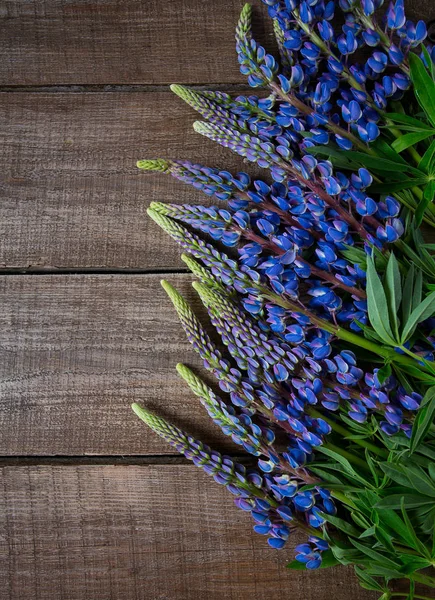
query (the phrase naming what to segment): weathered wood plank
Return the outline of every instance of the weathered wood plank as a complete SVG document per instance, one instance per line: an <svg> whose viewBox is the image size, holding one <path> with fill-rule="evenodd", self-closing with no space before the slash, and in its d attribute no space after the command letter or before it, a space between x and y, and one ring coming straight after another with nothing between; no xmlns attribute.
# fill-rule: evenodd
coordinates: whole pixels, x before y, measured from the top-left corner
<svg viewBox="0 0 435 600"><path fill-rule="evenodd" d="M27 94L23 93L0 93L0 187L2 199L0 206L0 267L92 267L161 269L181 266L178 248L146 215L146 208L151 201L187 202L207 202L207 196L168 176L142 173L135 166L138 158L184 158L235 171L247 168L240 158L193 131L192 126L197 114L171 93L144 93Z"/></svg>
<svg viewBox="0 0 435 600"><path fill-rule="evenodd" d="M155 84L179 82L202 83L239 83L244 79L239 71L235 50L234 33L243 0L226 0L225 5L211 0L167 0L163 2L156 0L128 0L121 2L117 0L15 0L0 2L0 50L2 58L0 66L0 85L93 84ZM260 38L264 38L264 18L255 29ZM258 1L255 8L259 14L267 12ZM273 38L269 28L267 38Z"/></svg>
<svg viewBox="0 0 435 600"><path fill-rule="evenodd" d="M283 567L292 556L292 546L301 540L297 535L283 552L269 549L264 538L252 532L252 520L235 507L228 492L193 466L133 467L72 467L55 467L2 468L0 478L0 583L4 600L102 600L124 598L131 600L221 600L281 600L286 597L296 600L344 600L351 597L355 600L369 600L372 595L358 587L351 570L327 570L314 573L290 572Z"/></svg>
<svg viewBox="0 0 435 600"><path fill-rule="evenodd" d="M130 406L132 402L142 402L213 445L234 452L239 448L222 435L176 372L175 365L180 361L197 368L201 362L188 343L171 303L160 285L158 276L58 276L0 276L1 333L0 356L0 455L175 454L171 447L146 428L132 412ZM189 275L170 275L169 280L188 298L198 304Z"/></svg>
<svg viewBox="0 0 435 600"><path fill-rule="evenodd" d="M239 72L234 49L234 30L244 0L226 0L225 5L211 0L167 0L163 3L156 0L130 0L122 2L115 0L12 0L4 0L0 4L0 85L105 84L155 84L176 82L203 83L240 83L243 79ZM274 49L270 20L265 18L266 8L257 0L254 4L258 17L254 28L257 39ZM411 17L429 20L435 16L435 8L431 0L407 0L407 12Z"/></svg>

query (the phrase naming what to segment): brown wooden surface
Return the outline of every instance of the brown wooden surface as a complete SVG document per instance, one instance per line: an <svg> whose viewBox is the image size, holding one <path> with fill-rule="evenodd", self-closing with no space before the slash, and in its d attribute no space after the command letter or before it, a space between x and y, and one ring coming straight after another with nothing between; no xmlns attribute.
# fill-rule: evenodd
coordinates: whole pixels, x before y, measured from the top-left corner
<svg viewBox="0 0 435 600"><path fill-rule="evenodd" d="M170 92L101 93L0 93L0 187L2 198L0 205L0 267L127 268L161 269L181 266L178 248L146 215L146 208L151 201L180 202L204 202L205 195L167 175L139 172L135 165L139 158L184 158L235 171L250 168L240 158L193 131L192 124L198 114Z"/></svg>
<svg viewBox="0 0 435 600"><path fill-rule="evenodd" d="M239 83L241 79L234 48L234 30L240 11L244 4L244 0L165 0L33 0L3 0L1 6L0 53L5 58L0 65L0 82L5 85L92 84L152 84L181 82L198 83ZM259 20L257 32L261 36L265 21ZM265 15L265 10L258 1L257 12Z"/></svg>
<svg viewBox="0 0 435 600"><path fill-rule="evenodd" d="M342 569L312 573L290 573L283 568L298 537L282 553L269 549L264 538L253 533L249 517L235 508L230 495L193 466L173 464L172 449L142 426L130 409L131 401L143 402L216 447L233 454L240 451L217 431L174 370L179 360L199 368L200 363L186 341L174 311L159 284L160 272L180 270L179 249L144 214L149 201L189 202L208 201L201 194L169 177L138 174L134 163L140 158L188 158L232 170L253 168L191 130L197 115L169 92L165 84L175 82L208 85L236 93L245 82L239 71L234 50L234 30L242 0L0 0L0 269L0 497L0 597L9 600L264 600L364 600L375 597L358 587L350 570ZM266 8L256 1L256 37L273 49L270 25L261 20ZM427 0L407 0L411 14L434 19L435 4ZM197 307L187 274L166 275ZM102 274L98 270L138 269L143 274ZM63 270L87 270L88 275L56 274Z"/></svg>
<svg viewBox="0 0 435 600"><path fill-rule="evenodd" d="M136 276L43 276L0 276L1 335L0 361L0 455L136 455L175 454L170 446L140 423L130 409L131 402L141 402L203 437L205 441L223 449L235 451L238 447L227 440L211 422L199 402L176 373L175 364L182 361L199 368L200 362L187 341L171 302L160 285L160 275ZM197 296L191 286L191 275L167 275L167 279L198 307Z"/></svg>
<svg viewBox="0 0 435 600"><path fill-rule="evenodd" d="M333 570L327 577L323 573L289 572L284 566L292 556L292 547L302 540L296 536L285 551L277 552L268 547L265 539L253 532L251 517L237 509L225 489L210 482L208 477L194 466L166 466L9 467L0 470L0 553L8 556L0 562L0 583L3 600L106 600L110 598L130 600L262 600L342 600L350 598L368 600L374 596L359 588L350 569Z"/></svg>

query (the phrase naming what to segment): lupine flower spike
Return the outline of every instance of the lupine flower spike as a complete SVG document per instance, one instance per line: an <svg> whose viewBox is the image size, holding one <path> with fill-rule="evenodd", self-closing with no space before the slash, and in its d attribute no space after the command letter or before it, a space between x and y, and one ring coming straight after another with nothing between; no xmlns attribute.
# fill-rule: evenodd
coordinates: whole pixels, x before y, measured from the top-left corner
<svg viewBox="0 0 435 600"><path fill-rule="evenodd" d="M216 386L180 363L176 368L218 429L250 459L249 469L218 453L135 404L134 409L147 425L234 494L236 505L253 516L255 532L266 536L271 548L283 548L294 529L298 541L290 568L352 565L362 586L389 600L394 579L408 579L410 590L407 599L427 599L429 595L415 595L416 584L434 589L435 449L435 245L426 240L421 225L435 227L435 49L426 43L426 25L407 19L405 0L266 0L279 53L270 52L255 40L249 4L244 7L236 30L236 52L241 71L252 88L262 88L261 95L238 95L174 85L172 91L200 114L194 130L263 169L257 177L182 160L148 159L137 162L140 171L168 175L205 193L207 205L151 202L148 215L181 246L183 261L197 280L193 285L208 314L209 324L202 324L188 303L168 282L161 282L175 308L185 333ZM208 332L212 327L222 342L218 346Z"/></svg>

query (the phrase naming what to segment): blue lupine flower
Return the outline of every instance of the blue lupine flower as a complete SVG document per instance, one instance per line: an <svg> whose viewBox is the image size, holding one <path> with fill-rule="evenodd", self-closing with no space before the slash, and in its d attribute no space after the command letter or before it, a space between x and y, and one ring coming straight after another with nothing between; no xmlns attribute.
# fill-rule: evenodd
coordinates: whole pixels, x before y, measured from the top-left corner
<svg viewBox="0 0 435 600"><path fill-rule="evenodd" d="M251 86L269 88L269 97L239 96L175 86L174 90L209 122L195 125L196 130L268 170L274 183L251 179L245 172L236 175L185 161L141 161L140 168L168 173L226 204L206 207L151 204L150 215L201 264L188 260L203 284L196 287L227 350L228 360L215 346L178 295L170 291L188 337L201 356L206 368L215 375L226 400L189 374L191 387L222 431L258 459L258 471L233 471L230 464L194 441L177 440L176 446L236 496L236 505L253 515L256 531L267 536L270 547L283 548L290 532L289 523L321 528L326 525L324 514L335 514L336 507L328 492L319 487L301 492L297 473L303 478L317 449L332 430L326 414L346 415L357 424L376 420L385 435L412 435L412 414L421 405L422 395L406 391L392 376L380 384L376 371L364 373L350 350L336 351L333 333L335 324L358 332L368 321L364 270L342 255L349 248L370 254L373 246L382 251L402 235L404 228L399 216L400 204L392 197L368 196L374 178L367 169L343 173L314 153L332 140L343 150L360 149L376 140L384 123L383 111L410 87L406 54L426 38L425 24L406 21L402 1L398 0L387 10L388 39L370 17L383 0L359 0L359 11L348 15L337 39L330 23L336 3L319 0L265 0L273 20L284 69L251 37L249 8L244 8L237 32L237 49L240 66ZM298 549L298 560L316 569L328 544L314 535ZM182 226L180 222L235 250L231 258ZM366 65L350 64L349 57L364 45L373 49ZM277 427L282 429L287 449L279 454L272 445ZM432 360L433 349L416 342L413 350ZM356 8L355 0L339 0L344 11ZM249 493L240 482L261 490L260 496ZM315 407L326 419L310 416Z"/></svg>
<svg viewBox="0 0 435 600"><path fill-rule="evenodd" d="M387 12L387 27L393 30L402 28L405 24L406 20L404 6L404 0L396 0L395 4L391 3L389 8Z"/></svg>

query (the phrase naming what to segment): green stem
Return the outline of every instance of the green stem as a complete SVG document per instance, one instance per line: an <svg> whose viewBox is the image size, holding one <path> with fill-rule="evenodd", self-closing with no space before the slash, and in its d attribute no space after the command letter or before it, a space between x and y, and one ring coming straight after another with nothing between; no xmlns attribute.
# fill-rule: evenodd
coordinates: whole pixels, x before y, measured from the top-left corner
<svg viewBox="0 0 435 600"><path fill-rule="evenodd" d="M417 600L433 600L433 596L431 599L430 597L417 594L414 594L413 597ZM408 598L409 596L410 595L406 593L402 593L396 592L398 593L392 593L390 596L390 598L397 597L403 597Z"/></svg>
<svg viewBox="0 0 435 600"><path fill-rule="evenodd" d="M323 444L323 448L324 447L331 450L345 458L350 462L367 471L369 471L369 469L366 462L348 451L342 449L329 442Z"/></svg>
<svg viewBox="0 0 435 600"><path fill-rule="evenodd" d="M343 426L329 418L319 411L315 409L310 408L308 412L312 416L316 418L321 418L329 424L333 430L341 435L346 438L353 433ZM374 444L366 440L359 439L355 439L354 442L359 445L366 448L382 458L388 458L389 453L381 449Z"/></svg>
<svg viewBox="0 0 435 600"><path fill-rule="evenodd" d="M423 363L425 366L427 371L429 372L433 375L435 375L435 365L433 365L428 361L424 358L416 354L408 349L404 346L401 346L400 349L410 356L416 361L419 363Z"/></svg>
<svg viewBox="0 0 435 600"><path fill-rule="evenodd" d="M315 315L295 302L288 300L264 287L259 286L259 290L265 299L269 299L276 304L292 311L306 315L310 320L313 325L331 333L341 340L346 341L353 345L363 348L389 361L416 368L415 360L412 360L406 356L399 354L392 349L386 348L375 343L361 336L343 328ZM432 375L434 372L427 367L418 365L420 369ZM421 361L421 357L418 357L418 361Z"/></svg>

